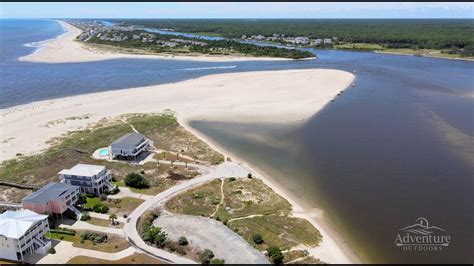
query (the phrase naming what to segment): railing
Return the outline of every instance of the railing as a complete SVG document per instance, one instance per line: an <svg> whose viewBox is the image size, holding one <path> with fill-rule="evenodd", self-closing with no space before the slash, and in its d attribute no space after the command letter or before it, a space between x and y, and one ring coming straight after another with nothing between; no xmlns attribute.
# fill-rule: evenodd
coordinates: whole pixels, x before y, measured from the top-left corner
<svg viewBox="0 0 474 266"><path fill-rule="evenodd" d="M39 187L32 185L23 184L10 181L4 180L0 180L0 185L8 186L13 187L19 188L22 189L38 189Z"/></svg>

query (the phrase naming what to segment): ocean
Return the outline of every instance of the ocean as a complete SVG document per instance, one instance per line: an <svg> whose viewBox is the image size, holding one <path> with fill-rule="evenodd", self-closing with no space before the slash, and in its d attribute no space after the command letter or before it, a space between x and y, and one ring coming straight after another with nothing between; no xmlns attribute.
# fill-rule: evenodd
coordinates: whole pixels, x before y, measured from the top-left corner
<svg viewBox="0 0 474 266"><path fill-rule="evenodd" d="M464 61L334 50L312 50L318 54L318 60L288 61L215 62L179 61L159 59L120 59L94 62L51 64L19 62L18 57L34 52L36 43L56 37L65 31L53 20L0 20L0 108L6 108L35 101L94 92L129 88L174 82L211 74L263 70L326 68L346 70L356 75L355 85L302 125L237 124L214 121L193 121L191 125L235 154L247 160L269 174L292 195L298 198L309 208L323 211L326 218L366 263L472 263L473 232L474 122L474 63ZM451 236L451 243L441 251L408 251L395 245L395 240L401 229L412 224L421 216ZM245 137L249 135L261 135L263 140Z"/></svg>

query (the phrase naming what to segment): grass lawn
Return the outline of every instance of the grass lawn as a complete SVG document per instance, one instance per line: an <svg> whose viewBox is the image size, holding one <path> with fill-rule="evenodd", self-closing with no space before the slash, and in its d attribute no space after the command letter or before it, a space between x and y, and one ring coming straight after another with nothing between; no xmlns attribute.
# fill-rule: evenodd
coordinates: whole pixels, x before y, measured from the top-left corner
<svg viewBox="0 0 474 266"><path fill-rule="evenodd" d="M90 219L85 222L87 222L91 224L104 227L117 228L123 228L124 226L124 224L117 221L115 222L120 224L112 226L110 220L102 219L94 217L90 217Z"/></svg>
<svg viewBox="0 0 474 266"><path fill-rule="evenodd" d="M101 203L108 207L109 209L107 213L110 214L115 213L118 217L124 214L128 214L145 201L137 198L127 197L116 199L108 199L101 201L99 197L87 197L87 201L85 205L84 204L85 208L93 208L94 204Z"/></svg>
<svg viewBox="0 0 474 266"><path fill-rule="evenodd" d="M54 232L53 233L49 232L48 231L45 235L45 237L50 238L48 239L53 239L57 240L64 241L74 242L76 238L77 234L77 232L75 236L74 236L67 234L58 233Z"/></svg>
<svg viewBox="0 0 474 266"><path fill-rule="evenodd" d="M221 191L220 193L221 180L215 179L205 184L192 189L185 192L174 197L165 203L166 208L172 212L200 216L210 216L215 210L221 199Z"/></svg>
<svg viewBox="0 0 474 266"><path fill-rule="evenodd" d="M72 167L78 163L93 164L98 164L106 166L117 180L122 180L127 173L155 170L159 169L156 163L148 163L144 165L132 165L124 163L94 160L90 155L98 148L105 147L124 134L132 132L132 127L115 118L110 120L104 119L89 129L71 132L61 137L49 141L51 147L38 154L27 156L23 156L5 161L0 164L0 179L38 186L42 186L49 182L58 180L58 172ZM184 150L183 154L191 157L195 156L199 159L217 163L223 161L223 155L215 151L188 131L181 127L173 115L167 113L163 114L150 114L146 115L130 114L124 116L126 120L146 136L152 139L157 147L166 150ZM20 201L22 197L11 195L9 201ZM0 194L6 189L0 186ZM53 127L55 125L47 125Z"/></svg>
<svg viewBox="0 0 474 266"><path fill-rule="evenodd" d="M89 208L92 209L93 207L94 206L99 203L104 203L105 205L105 201L103 202L101 201L99 197L87 197L87 201L84 205L85 208Z"/></svg>
<svg viewBox="0 0 474 266"><path fill-rule="evenodd" d="M73 242L73 246L75 247L88 249L112 253L118 252L125 249L131 245L121 236L117 235L108 233L108 238L106 243L102 243L94 244L92 241L86 240L81 244L80 233L91 230L76 230L76 234L74 236L63 234L51 233L47 232L46 237L48 238L63 241Z"/></svg>
<svg viewBox="0 0 474 266"><path fill-rule="evenodd" d="M129 214L145 201L144 200L130 197L123 197L125 198L117 199L107 199L104 203L105 205L109 207L109 209L108 213L114 213L118 216L122 216L124 214Z"/></svg>
<svg viewBox="0 0 474 266"><path fill-rule="evenodd" d="M67 262L67 264L168 264L164 262L149 256L145 254L139 253L135 253L127 257L114 261L106 260L95 258L84 256L78 256L74 257Z"/></svg>

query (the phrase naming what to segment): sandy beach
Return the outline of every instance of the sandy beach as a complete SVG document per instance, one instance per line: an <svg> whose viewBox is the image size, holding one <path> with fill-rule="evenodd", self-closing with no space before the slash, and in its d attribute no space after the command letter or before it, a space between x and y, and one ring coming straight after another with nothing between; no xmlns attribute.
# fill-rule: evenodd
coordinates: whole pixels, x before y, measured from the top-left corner
<svg viewBox="0 0 474 266"><path fill-rule="evenodd" d="M312 69L310 70L295 70L250 72L210 75L191 80L154 86L89 94L36 102L0 110L0 122L2 126L0 143L1 153L1 161L17 157L16 153L29 154L37 153L49 146L48 141L74 130L84 129L104 118L112 118L127 113L148 113L161 112L167 109L174 110L181 124L227 156L242 162L250 168L278 193L288 199L293 206L295 215L309 220L323 235L322 245L311 251L315 256L332 263L341 263L360 262L356 255L346 246L333 230L329 228L320 215L306 212L297 201L276 184L270 177L251 164L225 150L189 126L189 121L202 119L220 121L282 123L302 123L320 110L341 91L347 88L354 79L354 75L345 71L322 69ZM89 119L65 119L84 115L88 115ZM51 121L61 121L58 123L51 123Z"/></svg>
<svg viewBox="0 0 474 266"><path fill-rule="evenodd" d="M178 60L218 62L231 61L269 60L273 61L278 60L292 60L294 59L263 57L241 56L216 56L194 55L190 56L180 55L168 55L134 54L121 52L116 49L99 49L75 40L76 37L81 34L81 30L63 21L57 21L66 31L65 33L52 40L44 42L40 45L37 51L29 55L18 58L22 61L48 63L61 63L82 62L107 60L123 58L142 59L171 59Z"/></svg>
<svg viewBox="0 0 474 266"><path fill-rule="evenodd" d="M195 120L208 120L230 122L279 123L302 123L320 110L334 98L339 92L348 88L355 78L353 74L339 70L319 69L297 70L250 72L211 75L181 82L130 89L102 92L36 102L0 110L1 133L0 138L0 161L15 158L17 153L25 155L38 153L50 146L48 141L74 130L81 130L99 122L103 118L111 119L126 113L158 113L168 109L174 111L180 124L226 156L245 165L278 193L287 199L293 206L295 216L307 219L321 232L323 239L321 246L311 249L310 253L321 260L331 263L357 263L361 262L357 256L325 221L322 212L308 212L290 195L267 174L251 163L244 161L189 126L189 122ZM48 63L78 62L104 60L120 58L172 58L167 56L126 54L94 50L74 40L81 30L66 23L58 21L68 31L57 38L42 44L38 51L19 60ZM273 58L239 57L173 56L178 60L224 61L247 60L276 60ZM87 115L89 119L70 119Z"/></svg>

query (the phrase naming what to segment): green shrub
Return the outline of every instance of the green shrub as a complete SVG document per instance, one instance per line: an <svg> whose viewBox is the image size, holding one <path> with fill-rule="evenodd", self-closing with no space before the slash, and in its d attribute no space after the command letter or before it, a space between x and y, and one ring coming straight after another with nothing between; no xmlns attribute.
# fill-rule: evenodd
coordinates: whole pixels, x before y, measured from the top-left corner
<svg viewBox="0 0 474 266"><path fill-rule="evenodd" d="M214 256L214 254L211 250L207 249L203 249L205 250L201 253L200 258L202 263L205 264L209 264L211 260Z"/></svg>
<svg viewBox="0 0 474 266"><path fill-rule="evenodd" d="M90 214L89 216L89 212L85 212L83 213L82 214L80 220L82 221L86 221L91 219Z"/></svg>
<svg viewBox="0 0 474 266"><path fill-rule="evenodd" d="M223 259L213 258L210 262L210 264L225 264L225 260Z"/></svg>
<svg viewBox="0 0 474 266"><path fill-rule="evenodd" d="M234 177L230 177L229 180L231 182L235 181L237 179Z"/></svg>
<svg viewBox="0 0 474 266"><path fill-rule="evenodd" d="M56 253L56 249L55 251L54 247L50 247L48 250L48 253L51 254L55 254Z"/></svg>
<svg viewBox="0 0 474 266"><path fill-rule="evenodd" d="M147 179L143 176L141 174L135 173L130 173L125 177L124 182L126 186L129 186L135 188L147 188L149 187L149 183Z"/></svg>
<svg viewBox="0 0 474 266"><path fill-rule="evenodd" d="M275 246L270 246L267 250L268 255L275 265L276 264L282 264L284 256L283 255L279 247Z"/></svg>
<svg viewBox="0 0 474 266"><path fill-rule="evenodd" d="M82 233L81 233L80 237L81 241L88 240L92 241L93 243L94 244L107 242L108 236L106 233L96 232L86 231Z"/></svg>
<svg viewBox="0 0 474 266"><path fill-rule="evenodd" d="M98 203L93 206L93 211L99 213L107 213L109 209L107 206L102 203Z"/></svg>
<svg viewBox="0 0 474 266"><path fill-rule="evenodd" d="M260 234L256 233L252 235L252 239L255 244L262 244L264 242L262 236Z"/></svg>
<svg viewBox="0 0 474 266"><path fill-rule="evenodd" d="M180 238L179 236L178 243L179 245L183 246L188 245L188 242L185 236L181 236Z"/></svg>

